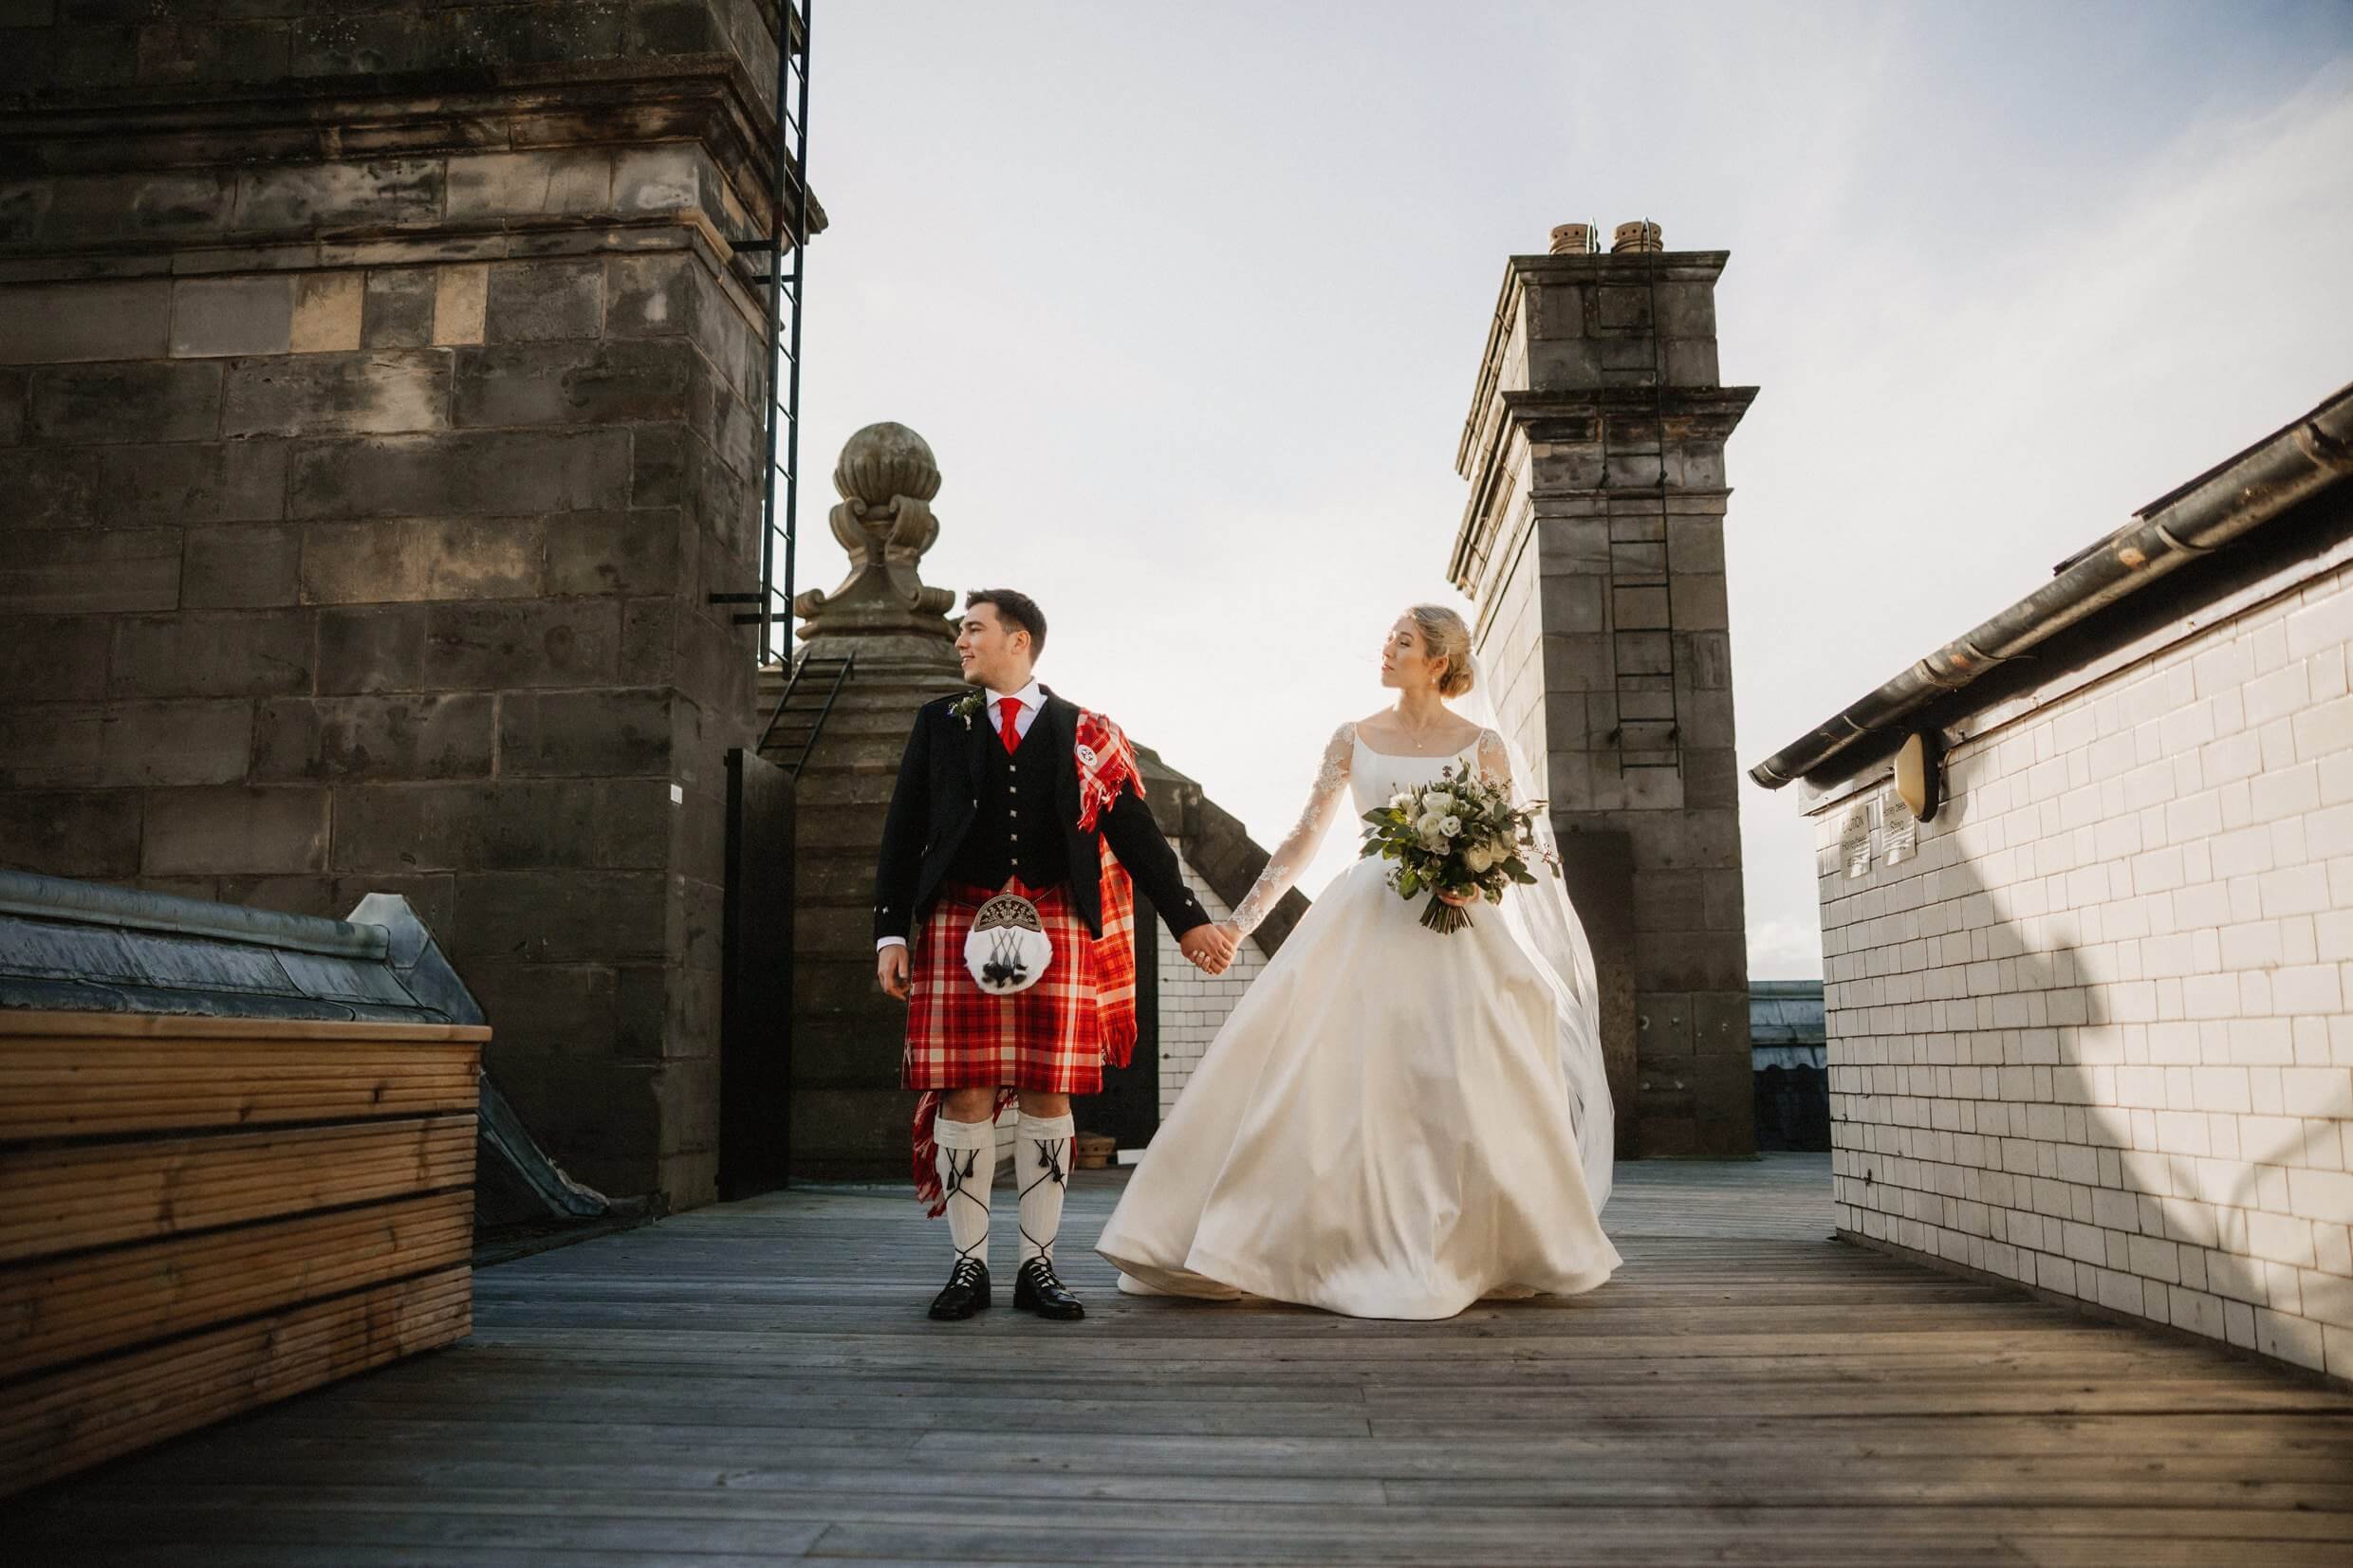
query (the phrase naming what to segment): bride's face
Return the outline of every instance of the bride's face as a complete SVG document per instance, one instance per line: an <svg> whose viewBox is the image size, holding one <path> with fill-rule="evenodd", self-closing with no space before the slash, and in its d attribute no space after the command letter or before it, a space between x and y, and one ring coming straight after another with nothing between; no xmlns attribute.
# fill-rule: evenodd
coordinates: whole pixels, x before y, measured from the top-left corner
<svg viewBox="0 0 2353 1568"><path fill-rule="evenodd" d="M1431 660L1419 625L1411 615L1400 617L1391 629L1381 650L1381 683L1385 688L1415 692L1433 686L1443 673L1443 660Z"/></svg>

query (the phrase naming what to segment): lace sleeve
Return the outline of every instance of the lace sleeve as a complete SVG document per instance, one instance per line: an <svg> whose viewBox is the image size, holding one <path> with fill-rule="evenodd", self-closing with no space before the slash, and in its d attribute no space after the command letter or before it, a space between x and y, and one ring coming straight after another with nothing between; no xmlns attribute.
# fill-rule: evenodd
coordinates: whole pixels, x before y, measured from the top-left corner
<svg viewBox="0 0 2353 1568"><path fill-rule="evenodd" d="M1483 775L1505 787L1508 792L1516 790L1516 784L1511 772L1509 748L1501 735L1493 729L1482 729L1477 741L1476 762Z"/></svg>
<svg viewBox="0 0 2353 1568"><path fill-rule="evenodd" d="M1313 858L1348 795L1356 726L1345 723L1335 731L1327 745L1306 808L1290 832L1287 835L1234 913L1232 922L1243 935L1252 932L1286 895Z"/></svg>

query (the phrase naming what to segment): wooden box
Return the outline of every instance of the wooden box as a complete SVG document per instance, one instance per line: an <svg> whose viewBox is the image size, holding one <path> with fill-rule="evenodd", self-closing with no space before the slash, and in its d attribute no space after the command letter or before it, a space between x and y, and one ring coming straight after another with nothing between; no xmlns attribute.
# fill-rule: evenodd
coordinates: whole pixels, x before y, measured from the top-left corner
<svg viewBox="0 0 2353 1568"><path fill-rule="evenodd" d="M469 1332L478 1061L488 1028L462 1025L0 1011L0 1496L407 1355L459 1340Z"/></svg>

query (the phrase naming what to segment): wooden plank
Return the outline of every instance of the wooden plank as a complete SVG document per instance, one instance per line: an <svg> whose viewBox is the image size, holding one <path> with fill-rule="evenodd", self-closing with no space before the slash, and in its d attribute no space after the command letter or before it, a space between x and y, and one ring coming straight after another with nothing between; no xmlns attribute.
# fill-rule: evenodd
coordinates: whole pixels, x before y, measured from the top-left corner
<svg viewBox="0 0 2353 1568"><path fill-rule="evenodd" d="M425 1043L396 1059L368 1054L338 1057L330 1046L273 1047L267 1061L256 1051L213 1050L175 1071L121 1061L0 1061L0 1141L244 1127L270 1123L472 1112L478 1102L475 1046Z"/></svg>
<svg viewBox="0 0 2353 1568"><path fill-rule="evenodd" d="M34 1146L0 1151L0 1264L55 1254L472 1184L476 1117L461 1114L337 1126L89 1146Z"/></svg>
<svg viewBox="0 0 2353 1568"><path fill-rule="evenodd" d="M25 1376L40 1369L464 1261L472 1244L472 1195L467 1190L161 1241L124 1250L24 1264L0 1272L0 1378Z"/></svg>
<svg viewBox="0 0 2353 1568"><path fill-rule="evenodd" d="M486 1042L492 1035L488 1026L365 1021L218 1018L145 1013L115 1013L74 1010L11 1010L0 1014L0 1054L7 1052L13 1038L188 1040L312 1040L327 1029L336 1039L352 1042Z"/></svg>
<svg viewBox="0 0 2353 1568"><path fill-rule="evenodd" d="M296 1309L271 1319L216 1330L195 1339L125 1356L106 1364L102 1378L78 1369L18 1385L0 1405L0 1494L12 1492L382 1363L464 1337L471 1318L467 1273L462 1267Z"/></svg>

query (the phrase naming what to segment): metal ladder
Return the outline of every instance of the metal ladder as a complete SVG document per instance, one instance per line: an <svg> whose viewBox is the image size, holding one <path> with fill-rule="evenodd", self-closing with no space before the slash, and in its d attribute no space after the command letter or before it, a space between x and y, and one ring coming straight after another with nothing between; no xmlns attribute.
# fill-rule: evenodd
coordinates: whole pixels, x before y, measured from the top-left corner
<svg viewBox="0 0 2353 1568"><path fill-rule="evenodd" d="M855 666L855 653L843 655L814 655L806 652L792 667L777 705L762 731L755 751L778 764L797 782Z"/></svg>

